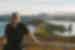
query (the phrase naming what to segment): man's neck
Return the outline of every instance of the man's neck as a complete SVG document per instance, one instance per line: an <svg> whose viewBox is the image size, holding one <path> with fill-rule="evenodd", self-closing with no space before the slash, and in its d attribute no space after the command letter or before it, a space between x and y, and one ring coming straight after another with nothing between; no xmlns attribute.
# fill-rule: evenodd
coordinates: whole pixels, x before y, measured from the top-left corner
<svg viewBox="0 0 75 50"><path fill-rule="evenodd" d="M15 27L21 22L16 22L18 23L12 23L12 26Z"/></svg>

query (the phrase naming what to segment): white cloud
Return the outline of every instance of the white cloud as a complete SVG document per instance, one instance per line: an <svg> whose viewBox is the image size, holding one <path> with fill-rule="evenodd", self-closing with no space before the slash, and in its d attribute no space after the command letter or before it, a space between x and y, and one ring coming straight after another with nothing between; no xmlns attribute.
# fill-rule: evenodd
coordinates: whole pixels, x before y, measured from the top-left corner
<svg viewBox="0 0 75 50"><path fill-rule="evenodd" d="M75 12L75 5L74 7L75 4L73 5L74 4L70 5L71 4L67 5L67 3L63 0L0 0L0 12L3 13L8 12L6 11L10 12L18 10L20 12L25 13L26 11L26 14L30 13L28 14L33 13L35 13L36 14L40 12L53 13L61 11L62 12ZM69 2L70 2L71 1L69 1ZM64 4L64 2L65 2L65 3ZM24 9L25 9L25 10L24 11ZM21 10L22 10L22 11L21 12ZM67 1L68 1L68 0L67 0Z"/></svg>
<svg viewBox="0 0 75 50"><path fill-rule="evenodd" d="M48 13L48 0L32 0L32 13L35 14L42 12L44 12Z"/></svg>
<svg viewBox="0 0 75 50"><path fill-rule="evenodd" d="M33 2L32 7L32 12L37 14L37 13L41 12L54 13L57 11L62 11L63 8L64 10L64 0L32 0L32 4Z"/></svg>
<svg viewBox="0 0 75 50"><path fill-rule="evenodd" d="M73 13L75 13L75 6L70 6L72 5L68 6L64 6L64 12Z"/></svg>
<svg viewBox="0 0 75 50"><path fill-rule="evenodd" d="M5 0L5 2L4 2L1 0L0 1L0 13L1 11L0 15L1 14L8 12L16 11L18 8L22 9L23 8L27 9L31 9L31 4L32 4L31 0ZM28 10L27 14L29 12L30 13Z"/></svg>

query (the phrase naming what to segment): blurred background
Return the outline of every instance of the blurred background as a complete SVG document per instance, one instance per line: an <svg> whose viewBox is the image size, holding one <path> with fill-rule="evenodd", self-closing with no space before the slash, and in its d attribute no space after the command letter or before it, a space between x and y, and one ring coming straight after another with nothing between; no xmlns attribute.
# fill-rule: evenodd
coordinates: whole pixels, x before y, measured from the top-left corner
<svg viewBox="0 0 75 50"><path fill-rule="evenodd" d="M74 46L75 48L75 5L74 7L75 3L74 3L75 1L73 0L0 0L0 49L3 45L3 39L5 34L4 33L5 28L7 23L9 23L11 19L11 15L14 11L15 12L19 13L20 18L21 17L23 24L24 22L27 26L27 27L32 35L33 39L35 39L36 42L37 40L39 44L35 44L35 42L33 42L31 47L28 48L28 50L75 50Z"/></svg>

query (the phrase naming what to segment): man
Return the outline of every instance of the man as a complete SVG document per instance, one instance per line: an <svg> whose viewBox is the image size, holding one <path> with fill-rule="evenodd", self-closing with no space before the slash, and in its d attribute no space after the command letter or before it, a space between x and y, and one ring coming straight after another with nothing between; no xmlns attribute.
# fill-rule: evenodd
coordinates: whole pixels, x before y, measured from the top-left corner
<svg viewBox="0 0 75 50"><path fill-rule="evenodd" d="M15 13L13 13L12 16L10 24L8 24L6 25L5 34L7 40L7 44L5 45L4 50L22 50L21 46L20 46L23 36L24 35L28 35L29 32L25 25L21 22L21 18Z"/></svg>

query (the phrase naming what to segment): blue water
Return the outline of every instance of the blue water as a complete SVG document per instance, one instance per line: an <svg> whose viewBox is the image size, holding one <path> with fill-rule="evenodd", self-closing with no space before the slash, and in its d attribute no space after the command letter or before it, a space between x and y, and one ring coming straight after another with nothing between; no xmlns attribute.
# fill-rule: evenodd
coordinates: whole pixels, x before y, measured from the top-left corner
<svg viewBox="0 0 75 50"><path fill-rule="evenodd" d="M6 24L8 23L4 22L0 22L0 37L2 37L6 34L4 34Z"/></svg>

